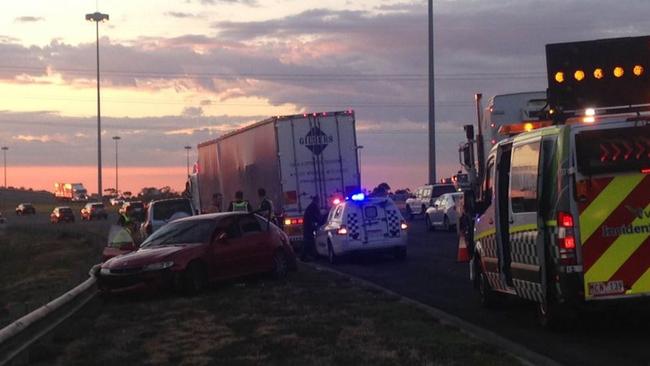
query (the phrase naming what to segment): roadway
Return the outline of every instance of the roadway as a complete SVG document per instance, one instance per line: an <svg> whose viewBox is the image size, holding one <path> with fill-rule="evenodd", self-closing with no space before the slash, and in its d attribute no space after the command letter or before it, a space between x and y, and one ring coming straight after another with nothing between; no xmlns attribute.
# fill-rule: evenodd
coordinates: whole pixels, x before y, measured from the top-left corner
<svg viewBox="0 0 650 366"><path fill-rule="evenodd" d="M576 328L565 333L555 333L543 329L537 324L535 304L512 298L508 299L495 309L485 309L481 307L477 294L468 279L468 264L456 262L457 250L457 237L455 233L425 231L423 220L415 220L410 224L408 259L402 263L387 256L354 256L332 267L340 271L362 278L390 289L395 292L443 310L521 344L560 363L568 365L650 365L650 352L646 348L650 340L650 321L647 308L636 307L631 310L613 307L581 317ZM319 264L327 265L324 260L320 260Z"/></svg>

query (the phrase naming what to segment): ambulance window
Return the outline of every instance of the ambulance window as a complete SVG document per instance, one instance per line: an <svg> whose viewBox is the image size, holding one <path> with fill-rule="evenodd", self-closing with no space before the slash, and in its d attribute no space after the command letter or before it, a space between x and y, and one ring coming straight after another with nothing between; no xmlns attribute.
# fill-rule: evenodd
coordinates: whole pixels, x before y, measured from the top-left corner
<svg viewBox="0 0 650 366"><path fill-rule="evenodd" d="M494 159L491 159L488 164L486 171L485 182L483 195L483 200L487 206L491 204L493 189L492 191L494 172Z"/></svg>
<svg viewBox="0 0 650 366"><path fill-rule="evenodd" d="M512 211L513 213L528 212L537 212L537 189L540 142L536 142L524 144L514 147L512 154L512 159L510 177L510 196Z"/></svg>

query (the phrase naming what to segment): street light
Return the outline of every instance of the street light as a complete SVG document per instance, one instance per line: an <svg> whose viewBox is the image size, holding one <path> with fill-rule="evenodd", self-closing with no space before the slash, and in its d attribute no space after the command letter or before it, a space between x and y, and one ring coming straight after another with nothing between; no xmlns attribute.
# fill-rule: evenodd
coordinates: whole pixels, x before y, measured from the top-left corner
<svg viewBox="0 0 650 366"><path fill-rule="evenodd" d="M1 149L3 151L4 169L4 186L3 186L6 190L7 186L7 167L6 154L8 149L10 149L6 146L1 147Z"/></svg>
<svg viewBox="0 0 650 366"><path fill-rule="evenodd" d="M113 136L112 138L115 142L115 195L118 196L119 189L118 184L118 141L122 138L119 136Z"/></svg>
<svg viewBox="0 0 650 366"><path fill-rule="evenodd" d="M99 23L105 21L109 21L109 15L98 12L86 14L84 18L88 21L92 21L96 23L96 49L97 81L97 129L98 151L98 194L100 201L102 198L102 169L101 146L101 123L100 100L100 73L99 50Z"/></svg>
<svg viewBox="0 0 650 366"><path fill-rule="evenodd" d="M193 148L189 145L184 147L186 149L187 155L187 174L188 178L190 176L189 169L189 162L190 164L189 156L190 150Z"/></svg>

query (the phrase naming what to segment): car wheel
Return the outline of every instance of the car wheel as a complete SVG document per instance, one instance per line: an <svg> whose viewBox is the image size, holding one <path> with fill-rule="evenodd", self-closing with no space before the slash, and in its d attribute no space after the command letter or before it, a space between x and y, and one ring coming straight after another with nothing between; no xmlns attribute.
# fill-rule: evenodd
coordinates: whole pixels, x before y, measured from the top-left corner
<svg viewBox="0 0 650 366"><path fill-rule="evenodd" d="M450 231L449 218L445 215L443 219L443 223L442 230L445 231Z"/></svg>
<svg viewBox="0 0 650 366"><path fill-rule="evenodd" d="M328 259L330 264L336 264L340 262L339 256L337 256L333 249L332 243L328 242Z"/></svg>
<svg viewBox="0 0 650 366"><path fill-rule="evenodd" d="M393 250L395 250L394 255L396 259L400 261L404 261L407 257L407 247L405 246L400 246L402 247L397 247Z"/></svg>
<svg viewBox="0 0 650 366"><path fill-rule="evenodd" d="M434 231L435 229L432 224L429 216L428 213L425 217L425 224L428 231Z"/></svg>
<svg viewBox="0 0 650 366"><path fill-rule="evenodd" d="M183 274L183 290L185 294L190 296L198 294L204 290L206 282L206 276L205 272L203 268L200 264L196 262L192 262L186 269Z"/></svg>
<svg viewBox="0 0 650 366"><path fill-rule="evenodd" d="M410 206L407 205L406 208L406 217L409 221L412 220L413 220L413 214L411 209Z"/></svg>
<svg viewBox="0 0 650 366"><path fill-rule="evenodd" d="M285 279L288 273L288 262L286 256L282 250L278 250L273 257L273 268L272 272L275 279L280 280Z"/></svg>

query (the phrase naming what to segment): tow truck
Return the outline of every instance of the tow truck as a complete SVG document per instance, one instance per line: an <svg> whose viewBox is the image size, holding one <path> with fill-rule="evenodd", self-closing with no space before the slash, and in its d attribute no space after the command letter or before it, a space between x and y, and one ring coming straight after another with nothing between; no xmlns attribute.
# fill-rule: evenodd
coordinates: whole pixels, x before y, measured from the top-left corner
<svg viewBox="0 0 650 366"><path fill-rule="evenodd" d="M459 238L467 242L470 254L470 276L484 306L495 306L503 293L537 302L539 320L543 326L556 329L569 326L577 313L586 309L617 302L630 303L636 300L648 300L650 295L650 76L650 36L552 44L546 46L548 85L546 95L539 99L532 92L517 105L530 112L518 121L492 118L508 114L500 110L499 97L492 100L483 118L479 113L478 135L474 136L473 125L465 126L467 141L459 150L460 160L470 179L469 188L465 191L464 220ZM481 111L480 96L477 100L477 111Z"/></svg>

